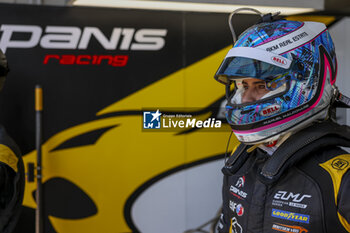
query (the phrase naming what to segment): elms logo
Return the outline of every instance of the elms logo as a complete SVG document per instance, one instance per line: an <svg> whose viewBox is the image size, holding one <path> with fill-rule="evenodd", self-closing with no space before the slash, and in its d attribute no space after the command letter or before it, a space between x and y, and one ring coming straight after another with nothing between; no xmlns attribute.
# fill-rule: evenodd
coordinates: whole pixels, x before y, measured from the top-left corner
<svg viewBox="0 0 350 233"><path fill-rule="evenodd" d="M143 128L146 129L157 129L161 128L161 123L160 116L163 114L159 112L159 108L156 112L143 112Z"/></svg>
<svg viewBox="0 0 350 233"><path fill-rule="evenodd" d="M295 193L284 191L279 191L274 195L274 199L279 199L287 201L293 200L291 201L300 203L305 198L310 198L313 196L305 194L303 195L299 193L293 194Z"/></svg>

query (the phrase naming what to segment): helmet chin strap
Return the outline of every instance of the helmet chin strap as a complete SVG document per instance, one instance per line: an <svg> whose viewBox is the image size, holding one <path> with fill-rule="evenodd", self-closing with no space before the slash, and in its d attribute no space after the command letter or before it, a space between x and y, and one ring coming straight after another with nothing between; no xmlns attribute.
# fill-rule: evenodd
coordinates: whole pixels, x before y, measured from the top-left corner
<svg viewBox="0 0 350 233"><path fill-rule="evenodd" d="M339 92L339 91L336 87L335 91L335 95L334 104L335 107L344 108L350 108L350 98L346 96Z"/></svg>

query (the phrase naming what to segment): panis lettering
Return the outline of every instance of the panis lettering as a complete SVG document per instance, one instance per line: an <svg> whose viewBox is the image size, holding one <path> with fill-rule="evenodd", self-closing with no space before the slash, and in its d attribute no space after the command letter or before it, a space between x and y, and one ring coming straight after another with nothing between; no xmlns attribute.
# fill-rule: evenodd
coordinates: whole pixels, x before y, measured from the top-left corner
<svg viewBox="0 0 350 233"><path fill-rule="evenodd" d="M165 45L165 37L167 34L167 29L160 29L140 28L142 29L114 27L108 36L102 32L99 28L87 26L83 28L72 26L47 26L43 28L37 25L21 25L3 24L0 28L1 33L0 42L0 48L4 53L8 49L12 48L19 49L27 49L39 46L43 49L68 50L87 50L92 41L97 42L104 50L111 51L157 51L162 49ZM122 67L126 65L129 59L129 55L113 54L62 54L53 53L44 55L43 64L78 65L96 65L107 64L114 67ZM26 39L16 39L19 34L27 35Z"/></svg>
<svg viewBox="0 0 350 233"><path fill-rule="evenodd" d="M46 26L44 29L36 25L21 25L3 24L0 28L2 35L0 41L0 48L5 53L8 48L32 48L38 45L42 48L47 49L68 49L72 50L76 49L83 50L87 49L92 39L97 40L102 47L106 50L119 50L123 51L128 50L141 50L145 51L150 50L154 51L162 49L165 44L165 37L167 33L167 29L153 29L143 28L139 29L131 28L123 28L117 27L113 28L111 34L107 37L98 27L91 27L87 26L81 29L82 28L71 26ZM18 33L30 35L27 40L18 40L14 39Z"/></svg>

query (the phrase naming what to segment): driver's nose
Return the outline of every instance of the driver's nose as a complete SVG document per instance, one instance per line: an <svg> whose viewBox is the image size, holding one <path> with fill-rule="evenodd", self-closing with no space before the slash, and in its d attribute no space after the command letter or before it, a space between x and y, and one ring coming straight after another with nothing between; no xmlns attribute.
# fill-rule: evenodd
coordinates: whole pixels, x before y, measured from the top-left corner
<svg viewBox="0 0 350 233"><path fill-rule="evenodd" d="M253 88L249 88L245 90L242 96L242 103L245 103L254 102L258 100L258 96L255 89Z"/></svg>

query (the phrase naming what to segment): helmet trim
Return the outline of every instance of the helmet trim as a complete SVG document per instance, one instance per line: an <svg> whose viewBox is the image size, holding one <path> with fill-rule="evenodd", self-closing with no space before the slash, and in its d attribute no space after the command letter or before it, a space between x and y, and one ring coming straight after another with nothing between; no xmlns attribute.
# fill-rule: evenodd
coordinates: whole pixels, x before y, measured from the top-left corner
<svg viewBox="0 0 350 233"><path fill-rule="evenodd" d="M266 51L259 48L249 47L235 47L231 49L230 49L225 58L225 59L231 57L241 57L253 59L268 63L272 65L273 65L286 69L290 68L291 62L292 64L292 60L282 56L275 53Z"/></svg>
<svg viewBox="0 0 350 233"><path fill-rule="evenodd" d="M310 42L316 38L326 30L327 30L326 26L322 23L306 21L303 26L298 29L275 40L262 44L255 46L257 48L276 53L281 55L291 51L305 44Z"/></svg>

